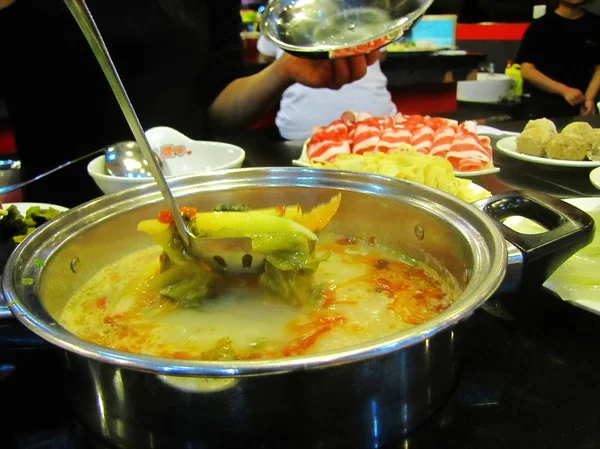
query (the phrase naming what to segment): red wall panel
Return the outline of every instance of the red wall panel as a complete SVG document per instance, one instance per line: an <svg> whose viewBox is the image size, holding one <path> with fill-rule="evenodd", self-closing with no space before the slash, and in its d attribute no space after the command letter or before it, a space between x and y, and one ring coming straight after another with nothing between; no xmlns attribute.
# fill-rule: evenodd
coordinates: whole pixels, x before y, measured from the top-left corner
<svg viewBox="0 0 600 449"><path fill-rule="evenodd" d="M520 41L529 25L529 23L481 23L477 24L457 24L456 39L457 41L464 40L513 40Z"/></svg>

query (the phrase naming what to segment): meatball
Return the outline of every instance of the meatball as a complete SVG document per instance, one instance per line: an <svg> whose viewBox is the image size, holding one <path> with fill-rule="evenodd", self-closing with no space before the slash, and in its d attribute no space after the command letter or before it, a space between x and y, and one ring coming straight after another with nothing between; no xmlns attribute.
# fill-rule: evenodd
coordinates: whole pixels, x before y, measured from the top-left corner
<svg viewBox="0 0 600 449"><path fill-rule="evenodd" d="M551 120L544 118L539 119L530 120L524 128L523 132L527 131L531 129L542 129L546 131L551 134L556 134L557 130L555 124Z"/></svg>
<svg viewBox="0 0 600 449"><path fill-rule="evenodd" d="M595 161L600 161L600 129L593 129L585 136L585 140L589 143L590 147L587 154L588 159Z"/></svg>
<svg viewBox="0 0 600 449"><path fill-rule="evenodd" d="M585 122L573 122L565 127L560 133L567 134L574 134L580 137L585 137L589 132L593 130L592 126Z"/></svg>
<svg viewBox="0 0 600 449"><path fill-rule="evenodd" d="M586 157L586 153L590 150L590 144L583 138L571 133L562 133L553 136L546 144L546 155L550 158L555 159L566 160L581 161Z"/></svg>
<svg viewBox="0 0 600 449"><path fill-rule="evenodd" d="M552 136L545 128L531 128L518 135L516 141L517 147L517 151L521 153L533 156L542 157L545 155L545 146Z"/></svg>

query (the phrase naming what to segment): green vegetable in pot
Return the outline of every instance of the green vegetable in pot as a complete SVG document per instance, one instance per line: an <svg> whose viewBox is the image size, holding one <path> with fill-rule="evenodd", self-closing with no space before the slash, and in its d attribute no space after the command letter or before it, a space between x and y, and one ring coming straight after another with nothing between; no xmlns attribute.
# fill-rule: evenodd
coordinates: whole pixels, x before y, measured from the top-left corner
<svg viewBox="0 0 600 449"><path fill-rule="evenodd" d="M216 361L223 360L235 360L236 355L231 339L226 337L220 339L216 342L215 346L209 350L202 353L201 358L207 360Z"/></svg>
<svg viewBox="0 0 600 449"><path fill-rule="evenodd" d="M265 267L265 271L261 274L260 281L261 285L279 297L284 299L294 305L301 305L318 300L318 291L315 290L313 284L313 271L291 271L279 269L267 261Z"/></svg>
<svg viewBox="0 0 600 449"><path fill-rule="evenodd" d="M266 254L265 272L261 274L260 283L266 288L279 297L285 299L295 305L300 305L316 300L318 294L313 285L313 275L319 265L328 256L317 258L314 254L314 241L309 240L305 235L290 233L282 233L278 234L264 234L253 238L253 248Z"/></svg>
<svg viewBox="0 0 600 449"><path fill-rule="evenodd" d="M153 286L159 290L162 295L177 302L184 307L188 307L197 306L201 300L208 296L211 290L218 278L218 276L207 270L197 262L191 262L183 264L167 264L168 268L153 279Z"/></svg>
<svg viewBox="0 0 600 449"><path fill-rule="evenodd" d="M248 207L242 204L228 203L226 204L220 204L214 207L213 211L216 212L240 212L247 211Z"/></svg>

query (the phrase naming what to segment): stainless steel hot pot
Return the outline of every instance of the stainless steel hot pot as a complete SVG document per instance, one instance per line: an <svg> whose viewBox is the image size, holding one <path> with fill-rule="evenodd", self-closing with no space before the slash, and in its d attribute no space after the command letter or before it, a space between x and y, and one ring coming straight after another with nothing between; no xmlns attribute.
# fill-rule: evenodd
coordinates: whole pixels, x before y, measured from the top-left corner
<svg viewBox="0 0 600 449"><path fill-rule="evenodd" d="M551 248L564 259L591 240L594 225L590 216L563 202L544 197L550 205L542 205L540 198L513 194L488 200L479 205L500 220L509 214L534 215L546 225L558 229L537 237L511 235L524 252L508 249L500 228L504 227L476 207L430 188L389 178L352 173L292 168L288 169L249 169L177 179L171 184L180 204L210 210L216 203L241 202L253 207L299 202L308 208L331 197L335 192L343 192L342 205L331 226L341 233L368 238L374 235L378 241L453 274L464 289L461 299L434 320L382 339L336 351L287 359L233 362L193 362L158 358L115 351L85 342L61 327L56 321L71 294L101 268L128 253L152 245L148 237L136 231L138 221L154 216L163 206L157 190L150 185L101 198L73 209L36 231L11 255L4 274L3 291L13 315L35 333L63 350L68 386L77 414L87 427L117 446L132 448L321 448L372 448L400 438L427 418L449 396L457 375L457 325L501 287L512 287L524 277L537 283L559 263ZM530 260L523 271L523 257Z"/></svg>

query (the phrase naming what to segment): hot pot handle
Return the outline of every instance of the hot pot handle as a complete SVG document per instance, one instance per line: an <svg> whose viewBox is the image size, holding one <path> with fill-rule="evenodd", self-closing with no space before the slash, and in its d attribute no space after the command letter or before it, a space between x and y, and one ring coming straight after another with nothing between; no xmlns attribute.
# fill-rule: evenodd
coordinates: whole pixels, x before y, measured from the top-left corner
<svg viewBox="0 0 600 449"><path fill-rule="evenodd" d="M32 332L30 331L17 320L13 316L6 304L5 299L0 288L0 353L3 351L24 350L43 349L49 348L49 344ZM2 377L2 370L7 367L0 365L0 381ZM0 282L2 277L0 274Z"/></svg>
<svg viewBox="0 0 600 449"><path fill-rule="evenodd" d="M564 262L572 255L592 241L595 227L593 218L582 210L568 203L542 192L524 191L511 191L478 201L475 205L496 221L496 225L506 239L516 247L522 254L523 262L521 282L527 285L539 286ZM548 230L538 234L523 234L513 230L503 224L504 219L512 216L520 216L536 221Z"/></svg>
<svg viewBox="0 0 600 449"><path fill-rule="evenodd" d="M13 316L8 307L1 289L0 290L0 320L7 318L12 318ZM0 274L0 284L1 282L2 277Z"/></svg>

